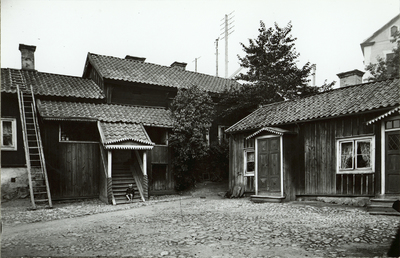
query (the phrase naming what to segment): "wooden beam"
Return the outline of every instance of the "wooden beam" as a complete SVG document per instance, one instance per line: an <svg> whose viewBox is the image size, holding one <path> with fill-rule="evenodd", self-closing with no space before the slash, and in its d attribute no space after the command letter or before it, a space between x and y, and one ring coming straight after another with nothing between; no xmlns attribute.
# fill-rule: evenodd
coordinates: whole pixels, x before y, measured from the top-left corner
<svg viewBox="0 0 400 258"><path fill-rule="evenodd" d="M133 151L135 152L136 157L138 161L139 167L140 165L140 169L141 169L143 174L144 174L143 163L138 151L138 150Z"/></svg>
<svg viewBox="0 0 400 258"><path fill-rule="evenodd" d="M143 175L145 175L146 177L147 173L147 151L143 151L143 164L142 169Z"/></svg>
<svg viewBox="0 0 400 258"><path fill-rule="evenodd" d="M108 161L107 168L108 174L108 178L111 178L112 176L112 152L110 149L108 152Z"/></svg>

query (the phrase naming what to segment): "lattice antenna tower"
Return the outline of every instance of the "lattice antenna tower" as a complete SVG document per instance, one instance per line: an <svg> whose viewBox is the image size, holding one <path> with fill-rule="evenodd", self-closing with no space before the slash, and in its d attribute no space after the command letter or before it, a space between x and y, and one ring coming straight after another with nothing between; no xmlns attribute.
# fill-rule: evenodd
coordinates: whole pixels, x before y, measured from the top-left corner
<svg viewBox="0 0 400 258"><path fill-rule="evenodd" d="M218 64L218 40L226 39L225 40L225 78L228 78L228 62L229 64L228 55L228 36L234 32L233 27L234 29L233 20L234 16L233 15L234 11L233 10L230 14L226 14L224 18L222 19L223 23L220 25L223 32L219 35L223 37L217 39L216 44L217 52L216 50L217 60L217 66ZM218 74L218 69L217 72Z"/></svg>

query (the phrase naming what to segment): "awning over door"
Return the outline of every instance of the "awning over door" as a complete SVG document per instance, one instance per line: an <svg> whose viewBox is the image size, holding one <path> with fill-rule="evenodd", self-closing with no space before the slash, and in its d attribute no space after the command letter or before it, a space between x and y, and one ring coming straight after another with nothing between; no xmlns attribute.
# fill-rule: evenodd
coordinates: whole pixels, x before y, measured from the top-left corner
<svg viewBox="0 0 400 258"><path fill-rule="evenodd" d="M155 144L151 141L144 128L142 124L126 123L118 122L120 123L98 122L98 126L102 143L105 149L121 149L144 150L149 150L153 148Z"/></svg>
<svg viewBox="0 0 400 258"><path fill-rule="evenodd" d="M367 125L372 124L383 119L384 118L396 113L396 112L400 114L400 106L399 106L395 108L375 118L371 120L367 121Z"/></svg>
<svg viewBox="0 0 400 258"><path fill-rule="evenodd" d="M258 135L263 132L267 132L279 135L290 134L295 134L297 133L284 129L283 129L276 127L264 127L247 137L246 136L246 140L250 139Z"/></svg>

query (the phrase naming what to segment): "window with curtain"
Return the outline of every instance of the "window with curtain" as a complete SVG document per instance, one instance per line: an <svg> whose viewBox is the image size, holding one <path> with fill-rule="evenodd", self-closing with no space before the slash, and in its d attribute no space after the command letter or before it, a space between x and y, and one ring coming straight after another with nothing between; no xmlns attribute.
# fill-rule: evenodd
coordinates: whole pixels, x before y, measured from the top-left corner
<svg viewBox="0 0 400 258"><path fill-rule="evenodd" d="M374 137L365 137L361 138L346 139L338 140L338 173L364 173L373 172L374 166Z"/></svg>

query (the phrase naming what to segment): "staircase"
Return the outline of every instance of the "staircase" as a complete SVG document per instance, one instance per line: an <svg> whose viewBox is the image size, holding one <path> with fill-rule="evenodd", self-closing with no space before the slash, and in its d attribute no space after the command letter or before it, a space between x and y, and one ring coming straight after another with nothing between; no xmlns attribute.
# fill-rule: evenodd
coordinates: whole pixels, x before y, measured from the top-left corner
<svg viewBox="0 0 400 258"><path fill-rule="evenodd" d="M127 190L129 184L133 184L133 187L135 191L134 195L133 202L137 202L141 201L141 198L135 181L133 177L132 173L129 168L129 166L119 165L114 165L112 171L112 189L116 205L123 204L132 203L127 200L126 196L126 188Z"/></svg>
<svg viewBox="0 0 400 258"><path fill-rule="evenodd" d="M39 126L37 118L36 105L32 89L21 88L17 87L17 91L19 104L22 129L26 162L27 167L31 201L33 209L37 209L37 205L48 205L49 208L52 208L52 203L47 174ZM26 85L23 82L22 85Z"/></svg>
<svg viewBox="0 0 400 258"><path fill-rule="evenodd" d="M383 197L375 198L370 200L371 202L367 207L368 212L372 215L385 215L396 216L400 216L400 212L399 212L392 208L393 202L399 199L400 199L400 198L397 198L389 196L381 196Z"/></svg>

